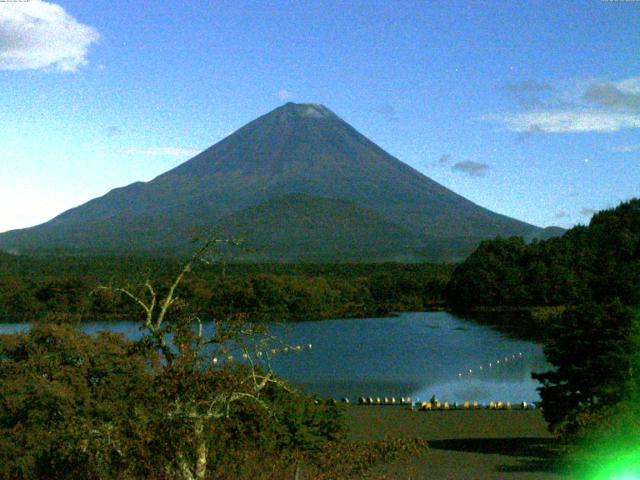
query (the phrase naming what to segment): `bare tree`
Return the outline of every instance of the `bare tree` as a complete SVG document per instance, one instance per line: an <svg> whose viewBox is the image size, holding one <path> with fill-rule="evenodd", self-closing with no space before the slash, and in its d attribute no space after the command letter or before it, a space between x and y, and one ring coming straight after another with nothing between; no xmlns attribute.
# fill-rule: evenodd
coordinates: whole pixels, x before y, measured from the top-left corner
<svg viewBox="0 0 640 480"><path fill-rule="evenodd" d="M204 323L197 315L189 313L177 293L179 285L198 263L210 264L220 245L239 245L237 240L210 239L182 267L164 294L160 294L149 278L140 289L106 286L99 286L96 290L105 290L124 295L141 307L145 314L141 328L144 332L142 341L159 353L162 358L159 374L175 379L189 379L188 387L174 381L175 391L163 415L167 422L175 422L190 431L190 451L180 448L175 449L175 457L164 466L168 476L185 480L205 480L209 465L209 456L206 433L213 423L231 415L233 404L242 401L253 402L270 413L271 407L263 394L269 385L288 390L287 384L275 376L270 368L268 344L276 340L261 327L251 323L243 316L210 320L211 332L205 334ZM224 370L230 374L226 383L216 381Z"/></svg>

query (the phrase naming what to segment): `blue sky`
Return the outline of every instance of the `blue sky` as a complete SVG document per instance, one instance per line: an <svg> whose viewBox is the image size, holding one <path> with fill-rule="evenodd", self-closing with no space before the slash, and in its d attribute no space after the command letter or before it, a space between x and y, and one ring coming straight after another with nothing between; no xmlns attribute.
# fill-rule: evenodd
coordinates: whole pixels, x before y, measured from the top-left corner
<svg viewBox="0 0 640 480"><path fill-rule="evenodd" d="M140 180L146 181L181 163L258 116L286 102L321 102L387 151L433 179L487 208L542 226L587 223L592 212L640 194L640 2L577 1L302 2L236 1L39 1L0 3L0 231L35 225L114 188Z"/></svg>

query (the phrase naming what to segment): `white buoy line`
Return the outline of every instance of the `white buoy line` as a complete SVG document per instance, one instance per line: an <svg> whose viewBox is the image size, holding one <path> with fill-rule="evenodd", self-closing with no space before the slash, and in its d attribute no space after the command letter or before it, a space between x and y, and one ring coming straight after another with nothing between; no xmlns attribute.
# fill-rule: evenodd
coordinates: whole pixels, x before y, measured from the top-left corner
<svg viewBox="0 0 640 480"><path fill-rule="evenodd" d="M488 369L498 368L501 366L520 359L524 356L522 352L517 352L517 353L510 355L504 357L487 363L479 366L476 372L481 371ZM457 374L458 378L460 379L474 374L474 368L470 368L462 371Z"/></svg>
<svg viewBox="0 0 640 480"><path fill-rule="evenodd" d="M305 344L291 345L280 348L273 348L261 350L256 350L253 354L256 358L271 357L282 354L293 353L297 353L309 351L314 347L312 343ZM237 356L230 354L226 355L216 356L211 359L211 364L217 365L225 362L230 363L234 362ZM238 357L247 360L251 357L251 354L245 351Z"/></svg>

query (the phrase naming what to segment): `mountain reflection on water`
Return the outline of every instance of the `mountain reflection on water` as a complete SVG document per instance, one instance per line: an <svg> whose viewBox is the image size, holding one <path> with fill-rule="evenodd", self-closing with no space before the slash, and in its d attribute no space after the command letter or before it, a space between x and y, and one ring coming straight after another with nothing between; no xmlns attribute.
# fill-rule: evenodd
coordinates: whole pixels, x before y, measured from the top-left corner
<svg viewBox="0 0 640 480"><path fill-rule="evenodd" d="M289 344L313 345L312 350L272 356L271 364L274 371L306 391L324 398L348 397L353 400L360 396L410 396L415 400L425 400L435 395L442 400L462 402L466 400L485 402L496 400L515 402L526 401L530 403L540 399L535 389L540 385L529 377L532 371L546 371L551 367L545 362L542 344L514 339L489 327L473 323L446 312L410 312L387 318L312 321L270 325L270 332ZM88 322L83 324L83 330L91 333L101 330L109 330L122 333L132 339L140 336L138 325L132 322ZM0 324L0 333L24 330L29 326L18 324Z"/></svg>

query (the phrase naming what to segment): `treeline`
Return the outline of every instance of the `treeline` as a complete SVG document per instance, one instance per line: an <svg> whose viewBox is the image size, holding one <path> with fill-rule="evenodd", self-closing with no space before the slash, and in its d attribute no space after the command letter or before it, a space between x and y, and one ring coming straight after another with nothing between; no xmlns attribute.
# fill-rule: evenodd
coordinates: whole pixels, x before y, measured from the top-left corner
<svg viewBox="0 0 640 480"><path fill-rule="evenodd" d="M593 470L592 465L611 463L621 452L635 447L640 430L640 414L637 407L640 397L639 352L640 338L640 199L633 199L614 208L596 213L588 226L577 226L558 238L527 244L520 238L500 238L483 242L466 261L457 266L446 289L446 300L453 309L491 314L477 319L496 324L495 312L506 312L497 323L512 330L523 331L530 337L544 340L546 360L554 367L548 372L535 372L532 377L541 382L540 393L542 410L551 430L568 442L566 462L580 478L595 478L603 475ZM606 449L607 445L615 445L616 450ZM549 311L551 315L538 315Z"/></svg>
<svg viewBox="0 0 640 480"><path fill-rule="evenodd" d="M640 303L640 199L635 199L621 204L616 208L596 213L588 226L576 226L560 237L527 245L520 237L502 238L482 242L476 251L455 269L446 289L446 301L452 308L460 310L471 310L483 307L570 306L589 302L606 303L617 300L626 305L636 305Z"/></svg>
<svg viewBox="0 0 640 480"><path fill-rule="evenodd" d="M421 310L443 305L444 290L453 267L446 265L418 264L278 264L214 263L210 266L202 264L181 285L178 292L184 303L200 315L219 316L231 313L245 313L254 319L275 320L292 320L374 316L396 311ZM179 261L168 259L129 257L34 257L0 254L0 319L7 321L28 321L48 315L69 314L81 319L98 319L137 318L141 313L130 300L121 295L115 295L96 289L99 285L125 287L135 292L142 292L145 280L150 279L157 285L168 285L180 266Z"/></svg>

